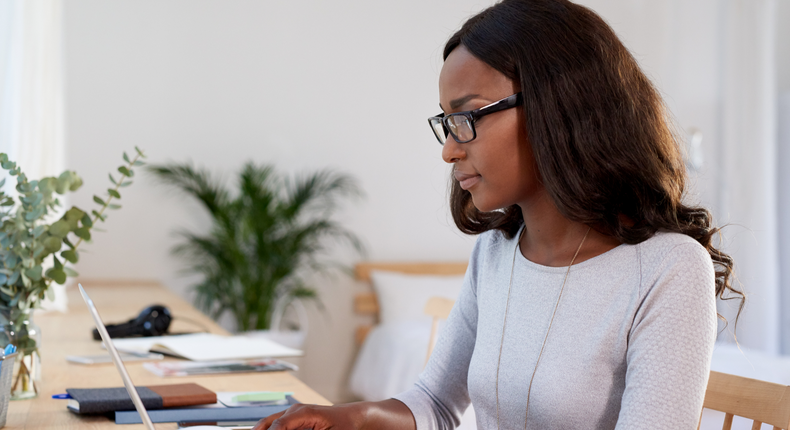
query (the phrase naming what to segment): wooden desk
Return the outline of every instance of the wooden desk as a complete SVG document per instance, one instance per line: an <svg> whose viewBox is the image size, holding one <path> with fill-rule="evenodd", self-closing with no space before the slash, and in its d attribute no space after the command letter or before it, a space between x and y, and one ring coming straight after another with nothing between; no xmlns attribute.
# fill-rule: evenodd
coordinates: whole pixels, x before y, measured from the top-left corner
<svg viewBox="0 0 790 430"><path fill-rule="evenodd" d="M92 339L93 321L75 285L68 289L69 310L67 314L56 312L34 315L34 322L40 326L42 334L42 380L39 386L39 396L35 399L10 402L5 429L104 429L127 430L145 429L143 425L117 425L106 417L81 417L66 410L66 401L50 399L53 394L64 393L66 388L82 388L124 386L120 376L112 363L88 366L66 362L65 356L105 353L99 342ZM147 305L158 303L169 307L175 319L171 325L171 332L197 331L201 329L186 321L178 321L180 316L200 323L213 333L228 334L225 330L180 298L157 283L116 283L83 281L83 285L96 305L105 323L115 323L129 320ZM143 368L140 361L125 364L135 385L151 385L171 383L194 382L214 391L243 391L266 390L295 392L294 396L302 402L329 405L328 401L288 372L253 373L162 378L155 376ZM156 424L157 429L177 429L176 423Z"/></svg>

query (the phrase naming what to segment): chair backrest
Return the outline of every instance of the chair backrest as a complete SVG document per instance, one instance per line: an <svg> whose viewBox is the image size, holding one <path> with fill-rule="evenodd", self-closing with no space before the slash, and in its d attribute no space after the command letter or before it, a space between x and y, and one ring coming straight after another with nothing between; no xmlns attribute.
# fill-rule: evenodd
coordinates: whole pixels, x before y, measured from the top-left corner
<svg viewBox="0 0 790 430"><path fill-rule="evenodd" d="M423 312L433 318L426 360L426 364L429 359L436 342L438 327L440 320L447 319L455 303L453 300L442 297L431 297L427 302Z"/></svg>
<svg viewBox="0 0 790 430"><path fill-rule="evenodd" d="M790 428L790 387L784 385L737 376L711 370L703 407L725 413L725 418L722 430L730 430L734 416L739 416L753 420L752 429L760 429L763 423L772 425L774 430Z"/></svg>

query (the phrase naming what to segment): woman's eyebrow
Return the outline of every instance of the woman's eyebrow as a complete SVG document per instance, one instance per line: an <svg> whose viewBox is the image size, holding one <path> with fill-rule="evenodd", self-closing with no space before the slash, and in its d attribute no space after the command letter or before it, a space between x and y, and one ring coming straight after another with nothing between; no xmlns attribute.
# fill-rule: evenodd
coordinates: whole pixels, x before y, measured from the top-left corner
<svg viewBox="0 0 790 430"><path fill-rule="evenodd" d="M480 95L478 94L471 94L451 101L450 104L450 110L454 110L462 106L469 101L476 98L480 97ZM441 110L444 110L440 102L439 106L443 109Z"/></svg>

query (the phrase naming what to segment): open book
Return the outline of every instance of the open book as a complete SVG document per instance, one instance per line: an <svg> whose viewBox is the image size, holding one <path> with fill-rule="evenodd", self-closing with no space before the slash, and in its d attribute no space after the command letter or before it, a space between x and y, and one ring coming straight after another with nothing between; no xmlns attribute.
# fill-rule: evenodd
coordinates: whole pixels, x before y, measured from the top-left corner
<svg viewBox="0 0 790 430"><path fill-rule="evenodd" d="M120 352L136 353L138 354L152 352L160 353L195 361L234 360L267 357L292 357L304 355L302 351L287 347L266 339L258 337L232 336L223 336L206 333L180 335L118 339L113 339L113 343Z"/></svg>

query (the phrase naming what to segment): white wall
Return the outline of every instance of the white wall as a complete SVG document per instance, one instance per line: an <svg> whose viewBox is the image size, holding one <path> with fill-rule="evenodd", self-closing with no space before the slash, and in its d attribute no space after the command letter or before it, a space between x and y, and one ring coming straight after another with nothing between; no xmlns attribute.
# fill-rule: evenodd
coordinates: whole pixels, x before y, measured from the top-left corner
<svg viewBox="0 0 790 430"><path fill-rule="evenodd" d="M137 145L146 150L152 162L191 160L229 177L245 160L275 164L286 173L331 167L358 177L368 198L348 206L342 220L363 239L373 260L465 260L474 240L456 232L446 208L447 169L440 157L440 148L427 127L426 118L438 112L437 80L444 40L469 16L492 1L463 0L376 2L357 0L287 2L196 0L69 0L65 5L67 92L68 167L82 174L86 185L72 200L77 206L92 207L91 196L107 187L107 172L118 166L121 152ZM658 2L590 0L582 2L599 11L612 25L661 88L681 127L703 130L705 154L713 154L719 126L717 70L718 66L716 0ZM189 281L178 274L180 263L168 255L176 228L205 229L209 222L192 203L170 193L145 176L123 194L124 209L112 214L105 229L83 253L78 269L85 278L155 278L184 295ZM360 287L341 277L318 283L328 315L314 314L301 379L332 400L345 399L344 382L353 354L352 296ZM716 198L711 190L718 174L708 163L696 182L702 202L715 208ZM344 250L339 257L350 264L355 258Z"/></svg>
<svg viewBox="0 0 790 430"><path fill-rule="evenodd" d="M138 145L149 154L151 162L192 160L230 178L243 162L274 163L285 173L333 167L358 177L368 197L349 206L342 220L362 238L370 251L367 258L378 260L465 260L474 240L457 233L448 217L445 204L447 168L440 158L440 148L428 128L426 118L438 112L437 80L443 42L465 18L489 3L480 1L404 2L335 1L279 2L198 0L132 1L69 0L66 4L68 166L83 176L86 186L72 198L75 205L90 208L92 193L100 193L109 185L107 174L121 162L120 154ZM184 293L188 282L177 274L181 264L167 253L175 242L171 232L178 228L205 229L209 221L195 206L144 177L123 193L123 209L110 215L105 233L96 233L93 245L87 246L78 266L81 276L93 278L156 278L175 290ZM353 351L352 282L341 277L318 285L328 312L326 316L315 313L301 377L319 392L334 400L342 397L341 388ZM348 251L340 257L352 263Z"/></svg>

